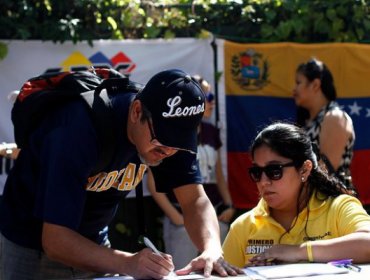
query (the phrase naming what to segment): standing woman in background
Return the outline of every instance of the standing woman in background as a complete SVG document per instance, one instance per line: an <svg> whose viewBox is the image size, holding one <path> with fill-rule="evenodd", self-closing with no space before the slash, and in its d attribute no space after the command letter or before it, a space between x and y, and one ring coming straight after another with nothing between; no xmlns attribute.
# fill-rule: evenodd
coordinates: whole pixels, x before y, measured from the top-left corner
<svg viewBox="0 0 370 280"><path fill-rule="evenodd" d="M306 62L299 65L296 71L295 84L293 91L293 96L298 107L297 114L297 124L304 127L312 141L318 145L321 157L325 163L328 170L329 174L334 174L350 189L354 189L351 176L350 166L353 156L353 149L355 138L355 134L353 124L351 118L345 111L341 109L336 101L337 95L332 74L328 68L323 62L314 58Z"/></svg>

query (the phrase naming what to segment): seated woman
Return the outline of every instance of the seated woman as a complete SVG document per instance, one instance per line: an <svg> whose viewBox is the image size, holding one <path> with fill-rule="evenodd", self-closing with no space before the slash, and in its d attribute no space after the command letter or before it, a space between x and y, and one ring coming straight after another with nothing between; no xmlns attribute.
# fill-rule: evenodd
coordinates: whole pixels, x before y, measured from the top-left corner
<svg viewBox="0 0 370 280"><path fill-rule="evenodd" d="M241 267L252 265L263 265L284 262L327 262L334 259L352 258L355 263L364 263L370 261L370 218L359 201L354 195L354 191L347 188L335 178L329 177L326 170L319 165L310 140L303 129L290 124L278 123L267 126L258 134L251 148L251 154L253 165L249 170L250 177L256 183L261 198L257 206L250 211L238 217L232 225L223 245L225 259L231 264Z"/></svg>

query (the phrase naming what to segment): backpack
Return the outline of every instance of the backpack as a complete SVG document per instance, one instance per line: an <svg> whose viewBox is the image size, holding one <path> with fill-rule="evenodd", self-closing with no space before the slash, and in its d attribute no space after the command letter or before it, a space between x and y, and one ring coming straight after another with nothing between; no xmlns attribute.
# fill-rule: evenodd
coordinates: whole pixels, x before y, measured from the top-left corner
<svg viewBox="0 0 370 280"><path fill-rule="evenodd" d="M116 141L113 124L113 113L111 109L110 97L115 94L128 93L137 93L144 87L140 84L130 81L129 78L114 70L109 68L97 68L84 71L68 72L57 72L45 73L39 76L29 79L22 87L18 95L11 112L11 117L13 124L15 141L20 149L27 147L30 136L33 132L49 114L67 103L77 99L81 99L85 101L90 110L93 123L97 133L99 144L99 159L97 165L93 169L93 174L103 170L110 162L113 157Z"/></svg>

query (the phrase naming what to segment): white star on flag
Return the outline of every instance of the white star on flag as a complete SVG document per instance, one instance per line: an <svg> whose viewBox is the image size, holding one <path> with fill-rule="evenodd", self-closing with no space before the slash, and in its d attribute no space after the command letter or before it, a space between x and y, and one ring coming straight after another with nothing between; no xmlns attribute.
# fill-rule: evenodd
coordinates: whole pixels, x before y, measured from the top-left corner
<svg viewBox="0 0 370 280"><path fill-rule="evenodd" d="M354 105L348 105L350 108L350 114L352 115L356 115L360 116L360 111L362 108L360 105L359 107L356 101L352 104Z"/></svg>
<svg viewBox="0 0 370 280"><path fill-rule="evenodd" d="M366 108L367 112L366 117L370 117L370 109L368 108Z"/></svg>

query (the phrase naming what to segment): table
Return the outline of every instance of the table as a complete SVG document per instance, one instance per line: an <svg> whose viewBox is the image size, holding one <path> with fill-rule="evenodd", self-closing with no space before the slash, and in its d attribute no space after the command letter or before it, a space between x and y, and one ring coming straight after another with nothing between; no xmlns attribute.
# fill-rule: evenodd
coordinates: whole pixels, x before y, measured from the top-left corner
<svg viewBox="0 0 370 280"><path fill-rule="evenodd" d="M361 266L361 271L357 272L349 270L348 273L338 274L327 274L323 275L307 276L298 277L282 278L276 278L273 280L366 280L364 279L369 280L370 278L370 264L365 264L367 265L359 265L360 268ZM256 280L261 280L266 279L259 276L251 276L251 279Z"/></svg>
<svg viewBox="0 0 370 280"><path fill-rule="evenodd" d="M359 265L361 268L361 272L350 271L344 274L319 275L315 276L298 277L282 278L276 278L273 280L370 280L370 264L365 265ZM165 277L165 280L174 280L172 279L181 280L194 280L198 279L217 280L263 280L264 278L259 277L255 276L241 275L233 277L229 277L225 278L225 277L212 276L209 278L205 278L198 274L186 276L181 276L174 278L170 279ZM108 277L88 279L83 280L133 280L133 278L128 276L119 276L115 277Z"/></svg>

